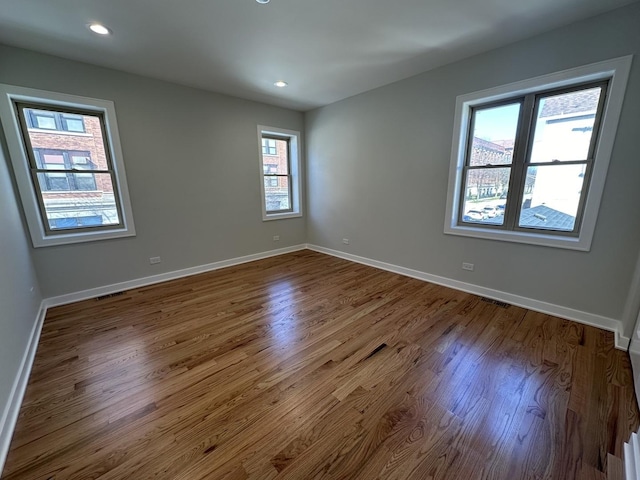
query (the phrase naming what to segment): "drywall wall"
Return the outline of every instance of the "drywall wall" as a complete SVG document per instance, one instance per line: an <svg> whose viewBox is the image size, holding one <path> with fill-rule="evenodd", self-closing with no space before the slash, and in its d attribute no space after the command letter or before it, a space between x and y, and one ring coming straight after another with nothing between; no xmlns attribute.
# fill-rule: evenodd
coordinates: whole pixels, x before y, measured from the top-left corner
<svg viewBox="0 0 640 480"><path fill-rule="evenodd" d="M456 96L590 63L640 52L640 4L636 4L365 93L306 113L308 192L308 242L317 245L614 319L621 320L640 243L640 216L636 210L640 171L637 138L640 127L640 60L636 58L633 65L591 251L583 252L445 235L443 231ZM475 272L461 270L461 262L475 263ZM626 320L625 333L629 335L633 320ZM348 246L341 243L344 237L351 239Z"/></svg>
<svg viewBox="0 0 640 480"><path fill-rule="evenodd" d="M11 420L7 421L8 409L16 406L13 391L21 371L21 366L29 345L31 333L37 319L42 298L30 254L30 249L17 204L11 179L0 138L0 226L0 301L0 472L2 467L4 456L13 427Z"/></svg>
<svg viewBox="0 0 640 480"><path fill-rule="evenodd" d="M305 218L297 218L263 222L261 211L257 124L302 131L303 115L298 112L190 88L6 46L0 46L0 83L15 85L114 101L116 110L137 235L130 238L33 249L33 258L44 296L49 297L65 294L303 243L306 236ZM150 266L148 259L160 255L162 263ZM279 235L281 241L273 242L273 235Z"/></svg>

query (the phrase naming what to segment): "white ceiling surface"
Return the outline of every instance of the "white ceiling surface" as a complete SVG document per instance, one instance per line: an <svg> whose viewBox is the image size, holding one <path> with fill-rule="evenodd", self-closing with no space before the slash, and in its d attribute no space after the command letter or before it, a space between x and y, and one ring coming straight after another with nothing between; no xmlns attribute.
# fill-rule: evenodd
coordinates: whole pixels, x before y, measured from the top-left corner
<svg viewBox="0 0 640 480"><path fill-rule="evenodd" d="M267 5L258 4L255 0L0 0L0 42L94 64L299 110L306 111L535 34L631 3L636 0L273 0ZM99 21L113 30L113 37L98 37L85 27L90 21ZM278 90L272 83L279 79L287 80L289 87Z"/></svg>

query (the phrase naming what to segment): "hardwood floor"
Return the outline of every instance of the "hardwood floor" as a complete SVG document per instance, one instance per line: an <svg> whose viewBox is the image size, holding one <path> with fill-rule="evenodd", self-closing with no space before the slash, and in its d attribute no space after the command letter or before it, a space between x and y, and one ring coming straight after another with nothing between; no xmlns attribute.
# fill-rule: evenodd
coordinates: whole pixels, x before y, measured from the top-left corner
<svg viewBox="0 0 640 480"><path fill-rule="evenodd" d="M504 308L471 295L308 251L304 251L135 290L113 298L86 301L49 310L3 478L10 479L301 479L593 479L606 479L608 453L620 458L623 445L639 422L627 353L614 349L612 333L512 306Z"/></svg>

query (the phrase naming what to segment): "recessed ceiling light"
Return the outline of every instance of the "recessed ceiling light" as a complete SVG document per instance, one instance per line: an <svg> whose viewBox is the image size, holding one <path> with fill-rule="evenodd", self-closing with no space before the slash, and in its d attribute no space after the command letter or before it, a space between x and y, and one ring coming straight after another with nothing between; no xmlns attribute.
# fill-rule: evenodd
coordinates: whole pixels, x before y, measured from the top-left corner
<svg viewBox="0 0 640 480"><path fill-rule="evenodd" d="M88 25L88 28L93 32L100 35L108 35L112 33L112 31L108 28L98 23L92 23Z"/></svg>
<svg viewBox="0 0 640 480"><path fill-rule="evenodd" d="M261 4L265 4L269 3L270 0L256 0L257 2L257 3Z"/></svg>
<svg viewBox="0 0 640 480"><path fill-rule="evenodd" d="M281 81L276 81L274 84L276 87L283 88L289 85L288 84L288 83L284 81L280 80Z"/></svg>

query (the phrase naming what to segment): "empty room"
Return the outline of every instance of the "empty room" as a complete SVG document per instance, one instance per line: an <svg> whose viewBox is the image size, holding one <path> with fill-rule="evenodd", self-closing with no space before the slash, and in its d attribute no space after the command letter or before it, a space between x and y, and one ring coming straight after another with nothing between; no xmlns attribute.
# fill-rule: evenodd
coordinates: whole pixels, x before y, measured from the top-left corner
<svg viewBox="0 0 640 480"><path fill-rule="evenodd" d="M640 129L640 2L627 0L425 1L185 0L181 2L7 0L0 7L0 474L5 480L120 479L218 480L323 479L640 479L640 415L636 391L640 381L640 217L638 210L640 159L635 141Z"/></svg>

